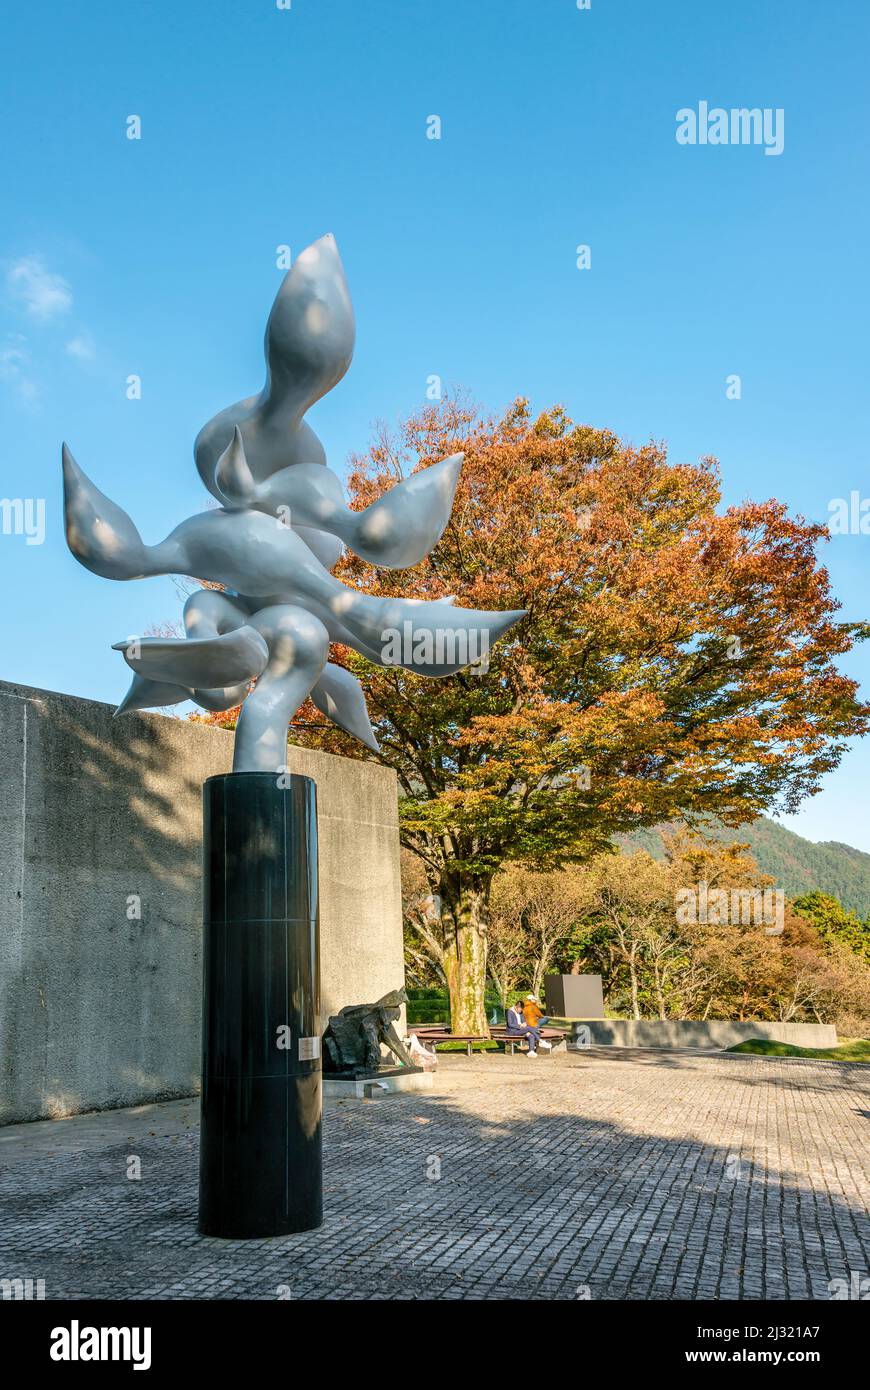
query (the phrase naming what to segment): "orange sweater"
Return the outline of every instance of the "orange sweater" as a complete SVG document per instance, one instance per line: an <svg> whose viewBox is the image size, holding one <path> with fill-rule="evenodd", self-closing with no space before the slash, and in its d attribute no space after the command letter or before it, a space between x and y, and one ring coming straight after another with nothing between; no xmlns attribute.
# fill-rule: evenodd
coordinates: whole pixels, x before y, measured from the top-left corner
<svg viewBox="0 0 870 1390"><path fill-rule="evenodd" d="M543 1012L537 1004L531 1000L526 1000L523 1004L523 1013L525 1021L528 1026L534 1027L543 1016Z"/></svg>

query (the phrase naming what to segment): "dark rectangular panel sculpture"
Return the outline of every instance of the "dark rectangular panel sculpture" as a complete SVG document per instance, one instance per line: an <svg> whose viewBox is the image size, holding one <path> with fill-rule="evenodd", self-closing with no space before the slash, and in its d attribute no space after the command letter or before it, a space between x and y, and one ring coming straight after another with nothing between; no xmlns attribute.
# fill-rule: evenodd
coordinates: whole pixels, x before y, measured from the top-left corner
<svg viewBox="0 0 870 1390"><path fill-rule="evenodd" d="M316 788L310 777L245 771L207 779L204 785L204 909L203 1058L200 1178L200 1230L207 1235L235 1238L272 1236L313 1229L322 1222L320 1013L317 877Z"/></svg>
<svg viewBox="0 0 870 1390"><path fill-rule="evenodd" d="M546 975L544 983L546 1010L549 1015L562 1018L605 1018L602 982L600 975L569 975Z"/></svg>

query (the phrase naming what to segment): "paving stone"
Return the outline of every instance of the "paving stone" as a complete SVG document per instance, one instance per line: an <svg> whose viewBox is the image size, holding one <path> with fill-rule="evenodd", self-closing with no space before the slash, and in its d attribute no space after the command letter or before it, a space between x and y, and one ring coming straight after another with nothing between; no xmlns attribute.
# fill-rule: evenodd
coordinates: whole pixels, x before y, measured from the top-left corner
<svg viewBox="0 0 870 1390"><path fill-rule="evenodd" d="M870 1109L870 1070L857 1066L769 1058L593 1049L540 1059L533 1070L525 1057L442 1057L433 1092L386 1098L376 1106L350 1101L327 1106L324 1119L325 1221L317 1233L246 1242L202 1238L196 1233L198 1105L189 1100L0 1130L0 1279L44 1279L47 1298L423 1300L830 1298L832 1279L850 1286L870 1277L866 1117ZM141 1159L141 1180L127 1179L129 1155Z"/></svg>

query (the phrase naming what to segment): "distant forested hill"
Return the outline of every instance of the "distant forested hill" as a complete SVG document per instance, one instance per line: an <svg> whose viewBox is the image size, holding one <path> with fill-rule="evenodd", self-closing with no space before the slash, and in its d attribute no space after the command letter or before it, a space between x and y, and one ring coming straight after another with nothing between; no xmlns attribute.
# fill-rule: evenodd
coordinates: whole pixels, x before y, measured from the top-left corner
<svg viewBox="0 0 870 1390"><path fill-rule="evenodd" d="M718 827L718 837L727 842L747 843L762 871L775 877L777 885L792 897L817 889L836 898L863 919L870 917L870 854L835 841L813 843L763 816L753 823L735 830ZM618 837L618 843L625 849L646 849L656 858L664 857L660 832L657 828L635 832L629 836Z"/></svg>

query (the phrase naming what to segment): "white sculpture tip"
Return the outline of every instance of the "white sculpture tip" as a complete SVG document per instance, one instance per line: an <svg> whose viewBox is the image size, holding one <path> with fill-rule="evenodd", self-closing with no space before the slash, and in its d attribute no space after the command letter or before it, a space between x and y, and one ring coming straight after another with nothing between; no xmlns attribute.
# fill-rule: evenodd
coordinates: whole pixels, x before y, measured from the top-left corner
<svg viewBox="0 0 870 1390"><path fill-rule="evenodd" d="M215 468L215 484L219 492L231 508L243 508L253 503L257 492L257 487L246 458L242 433L238 424L233 427L233 435L230 443L217 460Z"/></svg>

